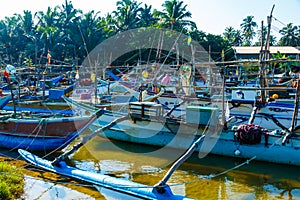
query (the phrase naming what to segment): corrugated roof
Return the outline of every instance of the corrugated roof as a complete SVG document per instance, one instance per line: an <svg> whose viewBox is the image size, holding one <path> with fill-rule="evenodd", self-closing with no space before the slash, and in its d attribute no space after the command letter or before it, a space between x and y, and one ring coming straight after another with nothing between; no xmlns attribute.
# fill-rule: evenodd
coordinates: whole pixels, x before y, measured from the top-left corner
<svg viewBox="0 0 300 200"><path fill-rule="evenodd" d="M287 46L270 46L270 53L273 54L277 53L277 51L278 51L283 54L300 54L300 50L295 47ZM236 53L239 54L259 54L261 49L261 47L259 46L234 46L231 48L235 49Z"/></svg>

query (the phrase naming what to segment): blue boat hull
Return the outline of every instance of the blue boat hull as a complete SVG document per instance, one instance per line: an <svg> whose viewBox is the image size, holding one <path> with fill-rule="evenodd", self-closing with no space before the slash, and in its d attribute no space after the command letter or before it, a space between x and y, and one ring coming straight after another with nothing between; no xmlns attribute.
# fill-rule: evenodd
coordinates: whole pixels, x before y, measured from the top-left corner
<svg viewBox="0 0 300 200"><path fill-rule="evenodd" d="M3 147L10 149L17 149L21 148L22 149L26 149L32 151L43 151L48 150L46 151L55 150L60 150L64 148L72 142L79 134L78 132L73 132L75 133L70 134L66 137L34 137L14 136L10 135L0 134L0 146Z"/></svg>
<svg viewBox="0 0 300 200"><path fill-rule="evenodd" d="M46 160L39 157L33 154L19 148L19 154L27 161L35 165L36 166L49 171L83 181L96 185L96 187L103 187L117 192L122 194L126 194L137 198L144 199L166 199L175 200L190 199L188 197L173 194L169 186L164 186L164 191L166 192L160 193L153 187L129 181L129 180L117 178L106 175L95 173L68 166L66 164L63 160L57 166L53 166L51 161Z"/></svg>

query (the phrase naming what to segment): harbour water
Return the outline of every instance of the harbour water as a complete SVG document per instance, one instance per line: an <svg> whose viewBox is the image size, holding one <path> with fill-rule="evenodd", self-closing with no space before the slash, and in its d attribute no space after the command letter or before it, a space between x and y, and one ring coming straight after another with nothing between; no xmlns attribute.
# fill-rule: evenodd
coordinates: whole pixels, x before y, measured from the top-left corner
<svg viewBox="0 0 300 200"><path fill-rule="evenodd" d="M237 168L237 166L245 162L245 160L210 155L200 159L196 152L192 157L185 162L173 175L168 183L176 193L184 194L189 197L197 199L260 199L300 199L300 168L291 166L270 164L254 161ZM124 178L150 186L155 185L166 173L170 166L162 167L169 162L168 158L168 154L175 154L175 150L169 149L168 153L159 157L151 157L146 154L156 150L154 148L143 145L135 145L107 140L97 136L73 156L76 166L83 169L92 170Z"/></svg>
<svg viewBox="0 0 300 200"><path fill-rule="evenodd" d="M300 199L300 168L292 166L280 165L264 163L253 160L247 164L246 160L210 155L200 159L196 152L176 171L168 182L172 189L175 193L182 194L195 199L209 199L213 200L220 199L261 199ZM131 180L140 183L151 186L155 185L166 173L170 166L169 155L176 154L175 149L169 149L167 154L157 157L150 156L149 152L155 151L155 148L143 145L136 145L108 140L99 137L95 137L72 156L69 163L71 165L75 165L79 168L93 171ZM99 193L92 187L81 182L79 183L58 176L56 185L60 185L71 188L86 195L84 198L79 196L80 199L124 199L117 194L112 193L104 189ZM37 181L44 177L43 181L49 182L51 181L42 174ZM63 199L68 199L68 195L65 194ZM29 170L37 170L30 167ZM62 191L67 192L63 190L57 190L56 192ZM237 167L243 163L242 167ZM37 193L43 191L35 191Z"/></svg>

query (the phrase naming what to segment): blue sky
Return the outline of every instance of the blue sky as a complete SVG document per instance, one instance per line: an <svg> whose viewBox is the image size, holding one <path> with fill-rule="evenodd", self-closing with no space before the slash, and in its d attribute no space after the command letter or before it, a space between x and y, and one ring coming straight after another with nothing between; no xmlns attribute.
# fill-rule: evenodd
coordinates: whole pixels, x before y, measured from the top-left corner
<svg viewBox="0 0 300 200"><path fill-rule="evenodd" d="M222 34L227 26L231 26L238 30L243 19L247 16L252 15L254 16L254 21L260 26L263 19L265 26L267 23L267 16L270 14L273 4L275 4L273 15L275 17L272 22L273 26L272 30L272 34L279 36L278 32L285 24L292 23L295 25L300 25L300 0L204 0L183 0L185 5L187 3L187 8L192 14L192 19L197 25L199 29L207 33L218 34ZM66 0L15 0L3 1L0 1L0 19L2 19L6 16L11 16L15 13L22 13L23 10L31 10L33 13L42 10L46 10L48 6L54 7L54 6L63 4ZM100 11L101 15L103 15L116 9L116 0L71 0L75 8L79 8L85 12L91 10ZM137 1L150 5L154 8L161 9L161 5L165 0L145 0L141 1Z"/></svg>

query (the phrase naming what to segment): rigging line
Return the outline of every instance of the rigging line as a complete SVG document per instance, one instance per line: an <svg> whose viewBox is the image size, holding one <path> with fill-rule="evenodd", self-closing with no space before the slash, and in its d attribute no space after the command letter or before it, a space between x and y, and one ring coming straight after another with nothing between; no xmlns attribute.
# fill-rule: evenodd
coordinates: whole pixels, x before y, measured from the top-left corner
<svg viewBox="0 0 300 200"><path fill-rule="evenodd" d="M231 53L231 50L230 52L231 49L227 49L224 54L224 56L225 56ZM214 60L218 61L222 59L222 56L218 57ZM220 52L211 52L211 54L218 54L218 55L222 53Z"/></svg>
<svg viewBox="0 0 300 200"><path fill-rule="evenodd" d="M42 118L39 122L39 123L32 132L32 134L29 134L28 134L26 138L22 139L24 140L18 144L18 145L8 151L13 151L17 149L24 143L25 143L25 140L32 137L32 140L28 146L25 150L27 150L29 147L34 141L38 136L41 128L40 125L44 125L40 123L43 123L45 118ZM37 132L36 130L37 128L38 126L39 128L39 129ZM37 134L33 134L34 132L36 131L36 133Z"/></svg>
<svg viewBox="0 0 300 200"><path fill-rule="evenodd" d="M171 53L171 51L174 47L177 42L181 36L183 31L183 28L173 44L168 53L166 56L166 57L160 67L156 72L152 80L152 83L154 83L154 79L155 81L162 68L167 60L167 59Z"/></svg>
<svg viewBox="0 0 300 200"><path fill-rule="evenodd" d="M207 180L218 177L232 171L237 169L245 165L250 163L253 160L257 158L257 156L262 154L266 151L274 146L281 140L285 137L283 136L279 138L278 138L274 143L269 146L270 147L266 149L261 151L261 152L242 163L229 169L214 175L208 175L206 179L199 180L195 181L185 182L178 184L171 184L168 186L174 186L179 185L190 184L205 181L203 180L209 179Z"/></svg>
<svg viewBox="0 0 300 200"><path fill-rule="evenodd" d="M234 170L239 168L245 165L251 163L249 162L257 158L257 156L262 154L266 152L264 151L268 150L266 149L262 150L261 152L254 156L249 159L248 159L244 162L230 169L226 170L225 171L215 175L212 177L214 178L218 176L220 176ZM268 149L270 149L271 148L281 140L285 137L283 136L279 138L271 145L270 145Z"/></svg>
<svg viewBox="0 0 300 200"><path fill-rule="evenodd" d="M278 27L274 25L270 26L273 28L271 29L279 33L280 30L282 30Z"/></svg>
<svg viewBox="0 0 300 200"><path fill-rule="evenodd" d="M147 64L149 64L150 59L152 51L154 44L155 39L154 41L153 39L151 46L148 56L147 60ZM156 38L157 30L155 30L154 37L155 38Z"/></svg>
<svg viewBox="0 0 300 200"><path fill-rule="evenodd" d="M89 53L87 47L87 45L84 37L81 29L80 25L78 25L78 28L80 32L80 34L82 38L84 44L85 50L86 51L89 64L89 67L91 67L91 65L92 67L90 58Z"/></svg>
<svg viewBox="0 0 300 200"><path fill-rule="evenodd" d="M55 153L56 152L63 146L71 141L75 140L78 136L79 135L74 134L76 135L74 135L71 137L60 146L55 149L54 149L48 153L41 157L41 158L45 158Z"/></svg>
<svg viewBox="0 0 300 200"><path fill-rule="evenodd" d="M274 19L280 23L285 26L286 26L288 25L284 23L273 16Z"/></svg>

